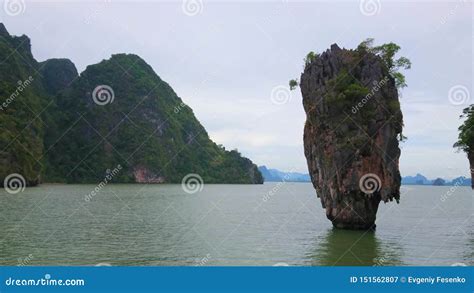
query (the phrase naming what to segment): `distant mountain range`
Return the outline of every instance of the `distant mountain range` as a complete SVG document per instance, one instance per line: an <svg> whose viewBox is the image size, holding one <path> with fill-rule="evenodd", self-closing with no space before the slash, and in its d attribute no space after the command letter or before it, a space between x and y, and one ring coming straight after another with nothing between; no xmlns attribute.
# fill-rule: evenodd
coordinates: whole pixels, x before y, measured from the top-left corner
<svg viewBox="0 0 474 293"><path fill-rule="evenodd" d="M269 169L265 166L259 166L258 168L263 177L265 182L279 182L283 181L292 182L311 182L311 180L309 174L300 173L296 172L286 172L275 169Z"/></svg>
<svg viewBox="0 0 474 293"><path fill-rule="evenodd" d="M431 179L426 178L424 175L418 173L414 176L408 176L402 177L402 184L405 185L438 185L436 186L445 185L450 186L454 185L467 186L471 186L471 179L462 176L449 180L441 178ZM270 169L265 166L258 166L259 169L264 178L264 182L280 182L284 181L289 182L311 182L310 176L306 173L290 172L286 172L275 169Z"/></svg>
<svg viewBox="0 0 474 293"><path fill-rule="evenodd" d="M471 186L471 179L466 177L461 176L450 180L445 179L441 178L437 178L432 180L431 179L427 179L424 175L418 173L414 176L408 176L402 177L402 184L407 185L438 185L436 186L444 185L448 185L448 186L452 185Z"/></svg>

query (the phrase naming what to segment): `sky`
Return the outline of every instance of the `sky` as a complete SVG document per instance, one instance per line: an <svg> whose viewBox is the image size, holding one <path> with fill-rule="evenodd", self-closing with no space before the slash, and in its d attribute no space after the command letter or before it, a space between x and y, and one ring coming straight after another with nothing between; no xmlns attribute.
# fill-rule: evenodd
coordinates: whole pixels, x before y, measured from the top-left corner
<svg viewBox="0 0 474 293"><path fill-rule="evenodd" d="M50 58L70 58L81 73L88 65L97 63L116 53L133 53L142 57L162 79L169 83L180 97L190 106L213 140L229 149L236 148L256 164L287 171L308 172L303 150L303 130L305 115L299 90L288 92L288 80L300 77L303 66L303 58L310 51L323 52L334 43L346 48L354 48L363 40L371 36L379 44L393 41L401 46L400 56L409 57L413 67L405 73L408 86L401 91L401 103L405 124L404 133L409 139L401 145L400 169L403 176L421 173L430 178L468 176L469 167L466 155L451 147L457 138L457 129L462 122L459 118L463 108L474 102L473 89L473 4L467 1L425 1L421 2L365 0L359 1L245 1L220 2L201 0L167 1L39 1L5 0L0 11L0 19L12 35L27 35L31 38L33 56L40 62Z"/></svg>

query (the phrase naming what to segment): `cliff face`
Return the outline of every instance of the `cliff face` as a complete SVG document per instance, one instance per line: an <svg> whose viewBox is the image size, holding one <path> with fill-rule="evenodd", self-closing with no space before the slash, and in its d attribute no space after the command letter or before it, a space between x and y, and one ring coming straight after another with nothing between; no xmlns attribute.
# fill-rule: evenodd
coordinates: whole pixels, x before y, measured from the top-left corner
<svg viewBox="0 0 474 293"><path fill-rule="evenodd" d="M0 22L0 59L4 60L0 65L0 153L0 185L11 174L17 173L24 177L25 185L35 185L42 182L95 183L103 180L106 175L113 174L113 182L162 183L179 183L187 173L198 173L206 183L263 183L263 179L256 165L236 151L228 151L213 142L190 108L179 98L171 87L159 77L147 63L138 56L130 54L118 54L109 59L90 66L79 76L73 63L67 59L51 59L38 63L31 53L30 40L25 36L17 37L11 36Z"/></svg>
<svg viewBox="0 0 474 293"><path fill-rule="evenodd" d="M56 95L60 91L65 89L70 86L73 81L78 77L78 73L76 68L74 64L71 60L67 59L49 59L39 64L41 74L43 78L43 85L47 93L51 95Z"/></svg>
<svg viewBox="0 0 474 293"><path fill-rule="evenodd" d="M45 114L41 111L48 102L41 81L37 74L38 64L31 54L29 37L25 36L10 36L4 25L0 23L0 67L0 124L1 128L0 139L0 183L3 187L5 178L9 175L15 173L21 174L26 185L35 185L41 182L43 142L44 125L42 119Z"/></svg>
<svg viewBox="0 0 474 293"><path fill-rule="evenodd" d="M198 173L206 183L262 183L261 174L253 163L235 151L227 151L212 142L204 128L195 117L192 110L179 98L171 87L157 75L145 61L133 54L116 54L109 59L87 67L71 86L57 95L56 101L60 114L56 122L59 128L57 137L50 139L53 144L49 147L48 160L52 166L47 173L49 181L82 182L96 182L103 179L108 169L112 169L119 164L124 168L112 178L116 182L157 183L179 183L187 173Z"/></svg>
<svg viewBox="0 0 474 293"><path fill-rule="evenodd" d="M304 130L304 148L311 179L328 217L335 227L350 229L367 229L375 227L376 214L380 201L399 201L401 180L398 164L400 153L398 137L401 133L403 124L395 82L379 57L366 51L341 49L336 45L332 45L330 49L315 58L307 64L300 80L300 86L303 98L303 103L307 118Z"/></svg>

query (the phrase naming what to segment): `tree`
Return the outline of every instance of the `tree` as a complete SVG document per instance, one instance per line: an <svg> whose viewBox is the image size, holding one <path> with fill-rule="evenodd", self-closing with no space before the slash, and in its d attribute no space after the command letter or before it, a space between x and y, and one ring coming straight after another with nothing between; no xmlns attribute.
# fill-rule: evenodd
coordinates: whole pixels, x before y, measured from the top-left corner
<svg viewBox="0 0 474 293"><path fill-rule="evenodd" d="M294 90L298 85L299 84L297 79L293 79L289 81L289 84L290 90Z"/></svg>
<svg viewBox="0 0 474 293"><path fill-rule="evenodd" d="M473 104L463 110L463 114L460 115L460 118L467 118L463 124L458 128L459 132L458 141L453 146L467 153L474 151L474 104Z"/></svg>
<svg viewBox="0 0 474 293"><path fill-rule="evenodd" d="M404 57L400 57L397 59L394 58L396 54L401 48L400 46L392 42L380 45L381 46L373 46L374 40L373 38L367 38L358 45L357 50L363 54L370 53L374 54L380 57L385 65L390 75L394 78L395 82L397 88L403 88L407 86L405 77L400 71L400 69L411 69L411 62L408 58ZM314 51L310 51L304 59L304 64L305 68L319 57L319 54L315 53ZM289 81L290 89L293 90L299 85L297 79L293 79Z"/></svg>
<svg viewBox="0 0 474 293"><path fill-rule="evenodd" d="M305 66L306 66L313 62L319 55L316 53L312 51L310 51L306 56L304 59Z"/></svg>
<svg viewBox="0 0 474 293"><path fill-rule="evenodd" d="M470 164L471 180L471 186L474 190L474 104L473 104L463 110L463 114L459 118L466 118L463 124L458 128L459 132L458 141L453 146L457 148L466 152Z"/></svg>
<svg viewBox="0 0 474 293"><path fill-rule="evenodd" d="M394 59L395 55L401 48L400 46L392 42L378 46L373 46L374 38L369 38L364 41L360 43L357 49L363 52L369 52L374 54L380 57L386 66L390 74L395 80L397 88L402 88L407 86L404 75L398 71L401 69L411 69L411 62L408 58L404 57L399 57L398 59Z"/></svg>

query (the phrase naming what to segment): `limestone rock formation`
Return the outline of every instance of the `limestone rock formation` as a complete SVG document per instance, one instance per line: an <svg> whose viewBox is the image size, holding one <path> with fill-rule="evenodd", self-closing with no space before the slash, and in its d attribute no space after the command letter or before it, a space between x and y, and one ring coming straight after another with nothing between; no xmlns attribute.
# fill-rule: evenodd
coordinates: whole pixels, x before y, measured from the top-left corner
<svg viewBox="0 0 474 293"><path fill-rule="evenodd" d="M113 174L112 182L129 183L180 183L190 173L199 175L205 183L261 184L264 180L256 165L236 150L228 150L212 141L204 127L195 116L193 111L175 92L168 83L162 80L144 60L133 54L115 54L109 59L89 66L79 75L73 62L67 59L51 59L38 63L32 54L30 39L26 36L11 36L1 22L0 24L0 83L0 185L16 187L33 186L42 182L69 183L96 183Z"/></svg>
<svg viewBox="0 0 474 293"><path fill-rule="evenodd" d="M376 214L380 201L399 200L401 179L398 162L400 154L399 140L402 136L403 119L399 103L396 84L382 58L373 53L359 48L355 50L340 49L335 43L330 49L307 60L305 68L300 80L300 86L303 98L303 103L307 118L304 130L304 148L311 179L328 217L336 228L355 229L366 229L375 228Z"/></svg>
<svg viewBox="0 0 474 293"><path fill-rule="evenodd" d="M52 58L54 59L49 59L39 64L41 74L43 78L43 82L46 92L50 95L54 95L58 94L62 90L68 88L75 79L78 78L78 73L76 68L74 64L71 60L62 58Z"/></svg>
<svg viewBox="0 0 474 293"><path fill-rule="evenodd" d="M41 80L37 73L40 64L32 57L30 39L26 36L11 36L1 22L0 24L0 69L0 124L1 128L0 141L0 185L5 186L15 183L11 178L17 178L21 185L33 186L39 184L42 179L41 172L43 163L41 159L43 151L44 115L43 109L49 102L43 88Z"/></svg>

